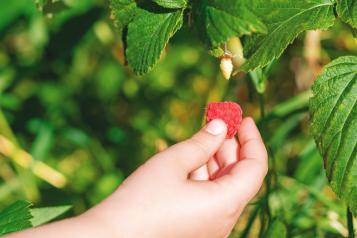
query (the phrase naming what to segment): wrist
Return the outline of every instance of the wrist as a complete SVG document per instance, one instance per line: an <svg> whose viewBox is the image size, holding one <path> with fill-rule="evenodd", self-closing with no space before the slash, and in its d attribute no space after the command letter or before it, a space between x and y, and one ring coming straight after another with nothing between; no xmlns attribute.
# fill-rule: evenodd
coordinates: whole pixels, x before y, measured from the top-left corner
<svg viewBox="0 0 357 238"><path fill-rule="evenodd" d="M117 225L116 227L112 219L111 221L111 216L108 216L105 212L101 212L101 210L96 208L98 208L99 207L95 207L75 218L76 219L78 220L81 225L82 223L84 227L90 228L95 235L92 236L95 237L103 237L112 238L123 237L121 234L120 236L118 231L121 226L119 225L119 221L117 221Z"/></svg>

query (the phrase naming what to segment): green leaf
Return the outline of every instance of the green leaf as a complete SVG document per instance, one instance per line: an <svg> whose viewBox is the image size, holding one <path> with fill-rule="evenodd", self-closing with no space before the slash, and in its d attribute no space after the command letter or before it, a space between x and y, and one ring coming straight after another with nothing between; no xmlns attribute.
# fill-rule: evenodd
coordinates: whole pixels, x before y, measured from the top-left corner
<svg viewBox="0 0 357 238"><path fill-rule="evenodd" d="M253 84L257 92L261 94L265 92L266 88L266 82L268 78L268 76L271 70L273 63L273 62L263 69L262 68L258 68L253 71L252 70L249 74Z"/></svg>
<svg viewBox="0 0 357 238"><path fill-rule="evenodd" d="M268 35L256 35L249 38L244 50L245 56L248 59L242 67L242 70L247 71L253 70L258 67L262 67L280 56L288 45L298 36L298 34L306 30L322 29L326 29L334 24L335 17L334 14L334 2L330 0L291 0L287 1L279 0L272 0L270 1L262 0L251 1L252 6L251 9L254 9L255 14L259 16L268 27Z"/></svg>
<svg viewBox="0 0 357 238"><path fill-rule="evenodd" d="M151 12L151 11L140 8L132 22L128 26L127 45L126 54L129 65L133 68L134 72L140 75L147 73L158 61L166 45L171 37L181 28L183 20L183 10L171 11Z"/></svg>
<svg viewBox="0 0 357 238"><path fill-rule="evenodd" d="M210 51L209 49L209 54L217 58L222 57L220 56L224 55L224 50L222 48L218 47L216 47L212 48Z"/></svg>
<svg viewBox="0 0 357 238"><path fill-rule="evenodd" d="M352 27L357 28L357 0L337 0L337 12L340 18L345 22L351 25Z"/></svg>
<svg viewBox="0 0 357 238"><path fill-rule="evenodd" d="M135 15L137 7L136 2L133 0L111 0L110 3L111 12L111 16L114 21L114 25L118 28L119 34L121 34L123 29L128 25Z"/></svg>
<svg viewBox="0 0 357 238"><path fill-rule="evenodd" d="M249 35L254 32L265 33L267 31L266 27L248 7L249 1L245 0L235 1L237 0L213 0L211 1L205 0L194 2L193 8L195 23L202 40L207 41L211 46L215 47L222 43L226 42L231 37L236 36Z"/></svg>
<svg viewBox="0 0 357 238"><path fill-rule="evenodd" d="M281 220L276 219L274 220L273 220L268 228L266 235L263 237L270 238L286 238L287 236L287 230L285 224L280 221Z"/></svg>
<svg viewBox="0 0 357 238"><path fill-rule="evenodd" d="M32 227L30 220L32 217L30 210L31 203L30 203L26 201L18 201L0 211L0 235L3 235L12 232L23 230L23 229Z"/></svg>
<svg viewBox="0 0 357 238"><path fill-rule="evenodd" d="M153 0L154 2L163 7L167 8L171 8L175 9L180 8L185 8L187 3L186 0Z"/></svg>
<svg viewBox="0 0 357 238"><path fill-rule="evenodd" d="M41 208L35 208L31 209L31 213L33 217L31 220L31 222L34 227L37 226L44 224L52 220L68 211L71 207L72 206L66 205L64 206L49 207Z"/></svg>
<svg viewBox="0 0 357 238"><path fill-rule="evenodd" d="M324 164L327 176L334 192L342 199L346 202L355 216L357 215L357 115L357 56L347 56L338 58L326 66L313 85L313 96L310 101L310 111L312 119L311 129L320 152L324 160Z"/></svg>

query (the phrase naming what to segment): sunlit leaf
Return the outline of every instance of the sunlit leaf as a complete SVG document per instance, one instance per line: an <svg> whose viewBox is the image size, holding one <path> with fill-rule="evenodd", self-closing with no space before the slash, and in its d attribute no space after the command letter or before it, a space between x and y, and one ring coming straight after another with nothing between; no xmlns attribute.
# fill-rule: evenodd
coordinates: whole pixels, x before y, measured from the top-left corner
<svg viewBox="0 0 357 238"><path fill-rule="evenodd" d="M247 60L241 68L245 71L253 70L258 67L263 67L273 60L279 57L290 43L298 36L298 34L306 30L322 29L326 29L333 25L335 20L334 11L334 2L330 0L288 0L284 1L280 0L274 0L270 1L262 0L251 1L253 12L263 19L261 20L268 26L268 34L258 36L256 35L252 37L246 42L244 52Z"/></svg>
<svg viewBox="0 0 357 238"><path fill-rule="evenodd" d="M46 223L52 220L68 211L71 207L72 206L67 205L65 206L46 207L42 208L35 208L31 209L31 213L33 217L31 220L32 225L34 226L38 226Z"/></svg>
<svg viewBox="0 0 357 238"><path fill-rule="evenodd" d="M137 74L141 75L148 72L159 60L162 52L171 37L175 34L177 30L181 28L183 20L183 14L182 10L173 11L153 12L143 9L138 10L134 19L128 26L128 31L127 42L128 46L126 51L128 63Z"/></svg>
<svg viewBox="0 0 357 238"><path fill-rule="evenodd" d="M345 22L351 25L352 27L357 28L357 0L337 0L337 12L339 16Z"/></svg>
<svg viewBox="0 0 357 238"><path fill-rule="evenodd" d="M339 58L327 65L313 85L313 96L310 102L310 109L312 120L311 129L321 154L323 156L326 173L332 188L340 198L344 200L349 206L354 215L357 215L357 119L357 57L353 56L348 56Z"/></svg>

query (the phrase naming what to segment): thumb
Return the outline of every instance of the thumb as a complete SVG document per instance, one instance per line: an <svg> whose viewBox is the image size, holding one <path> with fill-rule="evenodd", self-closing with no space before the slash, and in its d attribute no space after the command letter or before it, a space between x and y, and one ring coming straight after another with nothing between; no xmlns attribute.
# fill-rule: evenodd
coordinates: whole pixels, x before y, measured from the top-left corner
<svg viewBox="0 0 357 238"><path fill-rule="evenodd" d="M170 161L174 167L184 172L186 177L188 173L189 173L207 163L210 158L214 155L222 144L226 136L227 130L226 124L222 120L216 119L208 123L208 124L192 137L171 147L159 155L165 157L165 159Z"/></svg>

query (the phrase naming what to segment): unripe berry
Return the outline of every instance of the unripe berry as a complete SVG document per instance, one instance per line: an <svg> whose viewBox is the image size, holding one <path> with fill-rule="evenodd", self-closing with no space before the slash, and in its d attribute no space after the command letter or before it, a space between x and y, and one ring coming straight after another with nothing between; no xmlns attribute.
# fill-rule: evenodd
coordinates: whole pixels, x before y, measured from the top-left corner
<svg viewBox="0 0 357 238"><path fill-rule="evenodd" d="M223 56L221 59L220 66L221 72L223 76L226 80L230 79L231 75L233 71L233 65L232 58L229 56Z"/></svg>

